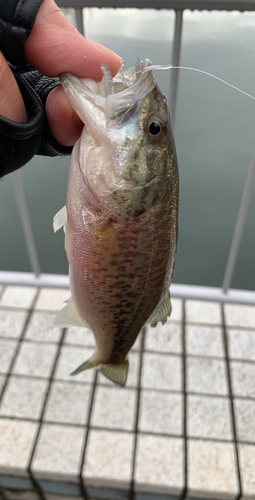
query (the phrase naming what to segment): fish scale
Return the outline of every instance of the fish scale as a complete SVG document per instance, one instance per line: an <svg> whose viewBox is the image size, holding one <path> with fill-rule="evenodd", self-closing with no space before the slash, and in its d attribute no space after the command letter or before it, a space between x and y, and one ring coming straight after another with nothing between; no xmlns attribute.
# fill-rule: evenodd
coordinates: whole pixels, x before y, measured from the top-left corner
<svg viewBox="0 0 255 500"><path fill-rule="evenodd" d="M82 82L70 74L61 75L61 81L68 98L85 125L81 138L75 145L72 154L68 182L66 211L63 211L63 222L66 227L65 245L70 267L70 286L73 300L59 313L59 324L67 326L83 323L93 331L96 343L96 350L92 357L80 366L74 373L97 366L108 377L119 385L125 385L128 368L127 355L144 325L149 322L154 326L159 321L165 322L171 311L169 291L176 253L178 214L178 171L176 154L165 97L157 85L149 68L150 62L145 60L137 63L136 67L126 72L122 71L112 80L109 72L104 67L104 80L99 84L87 80ZM57 230L60 226L58 213L58 219Z"/></svg>

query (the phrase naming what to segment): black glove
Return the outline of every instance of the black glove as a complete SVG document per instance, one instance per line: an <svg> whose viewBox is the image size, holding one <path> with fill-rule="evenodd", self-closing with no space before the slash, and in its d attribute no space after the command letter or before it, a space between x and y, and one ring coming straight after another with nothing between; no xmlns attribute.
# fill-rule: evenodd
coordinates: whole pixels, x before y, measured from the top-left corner
<svg viewBox="0 0 255 500"><path fill-rule="evenodd" d="M29 119L27 123L19 123L0 116L0 178L24 165L36 154L51 156L71 154L72 147L63 147L57 143L50 131L44 109L46 100L50 91L60 84L59 79L46 77L26 63L24 53L24 43L32 28L42 0L0 0L0 48L8 62L19 86Z"/></svg>

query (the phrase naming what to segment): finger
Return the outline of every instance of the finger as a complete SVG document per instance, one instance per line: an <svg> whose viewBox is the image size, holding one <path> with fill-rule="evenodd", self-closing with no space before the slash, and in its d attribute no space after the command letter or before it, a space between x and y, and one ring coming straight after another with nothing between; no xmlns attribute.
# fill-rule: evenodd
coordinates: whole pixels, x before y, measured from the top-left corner
<svg viewBox="0 0 255 500"><path fill-rule="evenodd" d="M34 67L44 74L51 77L57 76L61 73L68 71L80 77L87 77L95 80L100 81L102 77L102 72L100 68L103 63L110 69L114 76L120 67L122 62L121 58L108 49L98 44L83 37L69 22L61 12L53 0L44 0L39 10L32 30L25 43L25 56L27 61Z"/></svg>
<svg viewBox="0 0 255 500"><path fill-rule="evenodd" d="M49 125L51 131L58 143L63 146L72 146L80 136L84 124L82 122L71 106L62 88L63 87L57 87L49 93L46 103L46 112Z"/></svg>
<svg viewBox="0 0 255 500"><path fill-rule="evenodd" d="M1 51L0 53L0 115L17 122L26 122L28 118L25 106L17 83L10 68L9 67Z"/></svg>

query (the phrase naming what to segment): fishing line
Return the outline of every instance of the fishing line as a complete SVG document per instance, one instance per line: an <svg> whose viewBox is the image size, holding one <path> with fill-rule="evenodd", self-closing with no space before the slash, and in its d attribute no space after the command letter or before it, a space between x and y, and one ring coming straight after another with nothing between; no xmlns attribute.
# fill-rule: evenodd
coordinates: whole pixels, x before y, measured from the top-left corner
<svg viewBox="0 0 255 500"><path fill-rule="evenodd" d="M186 67L169 65L151 65L153 66L148 66L144 68L141 72L142 74L148 71L155 70L177 69L180 69L189 70L204 74L210 77L215 79L241 93L254 100L255 100L255 97L239 88L216 76L208 72L198 69L190 67Z"/></svg>

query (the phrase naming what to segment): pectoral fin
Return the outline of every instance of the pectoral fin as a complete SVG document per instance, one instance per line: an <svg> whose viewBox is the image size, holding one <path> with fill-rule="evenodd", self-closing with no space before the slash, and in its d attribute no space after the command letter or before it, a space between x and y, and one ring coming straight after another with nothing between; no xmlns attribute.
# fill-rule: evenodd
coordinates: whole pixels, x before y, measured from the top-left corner
<svg viewBox="0 0 255 500"><path fill-rule="evenodd" d="M54 216L53 221L53 226L54 232L58 231L62 226L65 233L66 228L67 218L67 213L66 206L65 206Z"/></svg>
<svg viewBox="0 0 255 500"><path fill-rule="evenodd" d="M165 324L167 320L167 317L170 317L172 309L172 307L170 297L170 291L167 296L163 302L161 306L151 321L150 325L153 327L157 327L156 326L159 321L161 321L162 324Z"/></svg>
<svg viewBox="0 0 255 500"><path fill-rule="evenodd" d="M58 326L63 328L65 327L78 326L85 327L90 329L90 327L85 321L81 319L78 313L72 300L73 299L68 299L67 305L61 310L60 311L55 318L53 324L54 326Z"/></svg>

